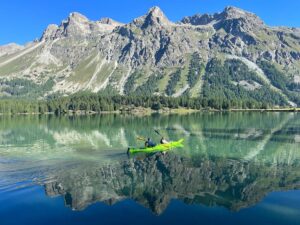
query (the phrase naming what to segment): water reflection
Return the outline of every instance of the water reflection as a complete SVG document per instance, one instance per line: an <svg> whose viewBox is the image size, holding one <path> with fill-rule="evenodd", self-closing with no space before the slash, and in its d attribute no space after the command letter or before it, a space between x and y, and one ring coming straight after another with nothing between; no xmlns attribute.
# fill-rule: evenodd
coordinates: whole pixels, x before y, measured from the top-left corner
<svg viewBox="0 0 300 225"><path fill-rule="evenodd" d="M0 117L0 191L17 191L20 183L27 185L34 184L44 185L47 196L63 196L66 205L75 210L82 210L96 202L111 204L130 198L148 208L156 214L161 214L172 199L178 199L188 204L203 204L209 206L222 206L234 211L257 203L271 191L300 189L300 119L299 114L291 113L199 113L201 114L183 115L136 117L128 115L109 115L78 117L53 117L49 116L25 117ZM185 139L185 148L176 150L166 155L159 154L143 155L128 159L125 153L127 146L139 146L143 144L137 140L136 136L152 137L159 140L153 130L158 129L169 140Z"/></svg>
<svg viewBox="0 0 300 225"><path fill-rule="evenodd" d="M133 159L112 165L102 166L88 166L79 168L58 174L55 181L47 183L45 187L47 195L52 196L63 195L65 200L65 204L75 210L82 210L92 203L100 201L108 204L112 204L125 199L131 199L150 209L156 214L160 214L165 210L172 199L179 199L188 204L203 204L209 206L223 206L231 210L238 210L245 207L248 207L258 202L270 192L274 191L300 188L300 165L294 165L289 167L278 165L269 166L229 159L217 158L211 160L199 158L193 160L173 154L164 155L159 153L140 159Z"/></svg>

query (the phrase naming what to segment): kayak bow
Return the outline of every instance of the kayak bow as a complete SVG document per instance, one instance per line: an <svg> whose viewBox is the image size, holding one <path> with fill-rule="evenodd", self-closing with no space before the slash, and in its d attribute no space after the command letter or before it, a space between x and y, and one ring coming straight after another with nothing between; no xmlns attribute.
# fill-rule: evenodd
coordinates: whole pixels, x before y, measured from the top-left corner
<svg viewBox="0 0 300 225"><path fill-rule="evenodd" d="M173 141L165 144L159 144L153 147L141 148L129 148L128 151L130 153L137 153L141 152L148 153L158 152L161 151L161 152L170 150L174 148L176 148L183 147L183 143L184 139L181 139L177 141Z"/></svg>

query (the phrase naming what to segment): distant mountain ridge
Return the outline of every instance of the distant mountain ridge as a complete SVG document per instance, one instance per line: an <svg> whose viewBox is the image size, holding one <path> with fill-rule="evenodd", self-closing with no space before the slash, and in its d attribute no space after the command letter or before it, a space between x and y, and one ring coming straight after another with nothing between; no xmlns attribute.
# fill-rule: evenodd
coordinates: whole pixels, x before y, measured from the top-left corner
<svg viewBox="0 0 300 225"><path fill-rule="evenodd" d="M180 96L215 98L226 98L236 101L248 98L257 101L267 102L271 99L276 99L272 103L276 105L290 105L295 106L300 104L300 29L283 27L269 27L255 14L233 7L227 7L220 13L188 16L177 22L170 21L159 7L153 7L143 16L137 18L127 24L120 23L108 18L104 18L98 21L92 21L79 13L71 13L68 18L62 21L60 25L49 25L39 40L33 42L25 46L19 46L15 44L0 47L0 92L3 97L24 97L33 96L41 98L56 93L67 95L81 91L98 92L119 94ZM36 91L36 86L43 87L42 90Z"/></svg>

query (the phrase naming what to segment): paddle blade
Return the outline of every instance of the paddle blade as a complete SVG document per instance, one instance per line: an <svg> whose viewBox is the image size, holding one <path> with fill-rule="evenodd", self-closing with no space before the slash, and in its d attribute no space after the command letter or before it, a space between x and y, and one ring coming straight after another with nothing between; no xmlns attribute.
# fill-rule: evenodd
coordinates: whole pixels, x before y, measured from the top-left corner
<svg viewBox="0 0 300 225"><path fill-rule="evenodd" d="M137 139L138 140L142 141L146 141L146 138L138 136Z"/></svg>

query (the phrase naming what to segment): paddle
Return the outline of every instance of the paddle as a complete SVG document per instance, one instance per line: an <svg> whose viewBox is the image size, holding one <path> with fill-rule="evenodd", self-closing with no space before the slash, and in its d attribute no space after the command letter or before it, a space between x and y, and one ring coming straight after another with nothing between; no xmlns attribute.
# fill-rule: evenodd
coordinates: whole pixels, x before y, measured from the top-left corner
<svg viewBox="0 0 300 225"><path fill-rule="evenodd" d="M168 143L169 142L165 140L163 136L164 135L161 135L159 131L155 129L154 130L156 134L157 134ZM162 142L161 141L161 143L162 143Z"/></svg>
<svg viewBox="0 0 300 225"><path fill-rule="evenodd" d="M161 135L161 133L158 133L160 132L156 129L154 129L155 133L156 133L162 138L165 136ZM167 142L169 142L168 140ZM165 138L165 140L166 140L166 139Z"/></svg>
<svg viewBox="0 0 300 225"><path fill-rule="evenodd" d="M157 133L159 136L163 137L159 132L158 130L154 129L155 133Z"/></svg>

